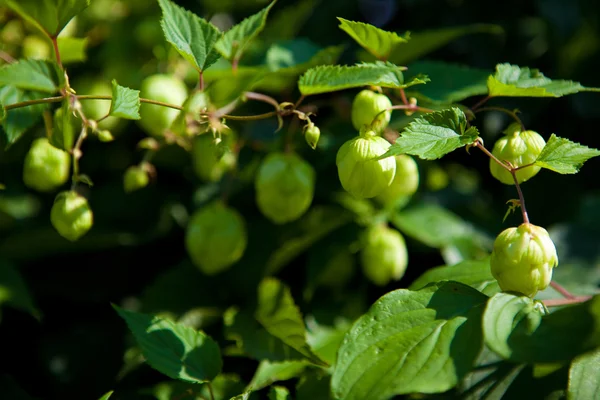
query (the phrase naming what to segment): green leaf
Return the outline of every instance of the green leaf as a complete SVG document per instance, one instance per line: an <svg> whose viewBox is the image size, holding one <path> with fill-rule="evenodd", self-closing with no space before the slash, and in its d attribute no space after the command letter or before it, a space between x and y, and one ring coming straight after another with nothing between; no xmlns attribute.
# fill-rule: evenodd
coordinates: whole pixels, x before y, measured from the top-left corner
<svg viewBox="0 0 600 400"><path fill-rule="evenodd" d="M558 137L553 133L536 160L535 165L563 174L576 174L585 162L589 159L600 155L600 150L595 149L570 141L567 139Z"/></svg>
<svg viewBox="0 0 600 400"><path fill-rule="evenodd" d="M231 61L240 59L244 51L248 45L264 28L268 14L277 0L274 0L266 7L257 13L252 15L233 27L224 34L214 47L226 58Z"/></svg>
<svg viewBox="0 0 600 400"><path fill-rule="evenodd" d="M483 331L486 344L495 352L503 358L513 361L531 363L549 363L569 361L575 356L600 345L600 296L596 296L592 300L558 310L546 316L543 315L543 308L528 297L518 296L508 293L498 293L488 301L483 319Z"/></svg>
<svg viewBox="0 0 600 400"><path fill-rule="evenodd" d="M245 386L238 375L233 374L219 374L210 384L210 390L207 383L201 384L178 381L174 381L162 382L149 389L143 391L147 394L153 396L158 400L188 399L189 400L202 399L227 400L243 391Z"/></svg>
<svg viewBox="0 0 600 400"><path fill-rule="evenodd" d="M378 62L374 63L364 63L353 66L319 66L308 70L299 80L298 84L300 92L304 95L309 95L327 93L352 88L367 86L371 85L392 88L404 88L419 84L424 84L430 80L426 77L416 77L405 83L402 71L403 68L390 63Z"/></svg>
<svg viewBox="0 0 600 400"><path fill-rule="evenodd" d="M336 398L345 400L364 399L377 400L390 398L394 395L416 392L429 393L439 393L451 389L468 373L481 349L481 313L487 297L468 286L451 282L446 282L431 285L418 291L402 289L393 291L380 298L353 326L345 338L340 349L332 378L332 392Z"/></svg>
<svg viewBox="0 0 600 400"><path fill-rule="evenodd" d="M394 32L385 31L369 24L351 21L338 17L340 23L339 27L354 39L357 43L379 59L386 60L394 49L400 44L407 43L409 38L408 33L403 37Z"/></svg>
<svg viewBox="0 0 600 400"><path fill-rule="evenodd" d="M256 391L268 386L278 381L285 381L300 376L309 364L307 361L294 361L272 362L264 359L259 365L251 381L248 386L247 390Z"/></svg>
<svg viewBox="0 0 600 400"><path fill-rule="evenodd" d="M58 37L58 46L61 58L62 65L78 62L83 62L87 60L86 52L86 48L88 44L88 38L76 38L66 36L68 37Z"/></svg>
<svg viewBox="0 0 600 400"><path fill-rule="evenodd" d="M51 94L59 91L59 84L60 80L57 65L53 62L31 59L24 59L11 64L7 64L0 68L0 85L10 85L20 89L44 92Z"/></svg>
<svg viewBox="0 0 600 400"><path fill-rule="evenodd" d="M302 316L291 295L290 289L275 278L266 278L260 284L258 290L258 303L255 316L262 326L272 335L299 352L312 362L319 365L327 365L320 358L313 353L306 341L306 331Z"/></svg>
<svg viewBox="0 0 600 400"><path fill-rule="evenodd" d="M301 29L316 9L319 0L300 0L294 2L279 10L269 19L269 23L263 30L261 38L263 40L275 41L288 40L298 37Z"/></svg>
<svg viewBox="0 0 600 400"><path fill-rule="evenodd" d="M461 101L469 97L486 94L488 91L486 83L489 75L489 71L481 69L472 68L456 64L434 61L418 61L409 65L409 70L404 74L408 78L418 75L427 75L432 81L426 85L407 91L407 95L423 98L432 102L450 104Z"/></svg>
<svg viewBox="0 0 600 400"><path fill-rule="evenodd" d="M89 6L91 0L5 0L6 4L15 11L23 18L37 27L51 37L56 37L73 17L77 15Z"/></svg>
<svg viewBox="0 0 600 400"><path fill-rule="evenodd" d="M140 103L139 91L118 85L117 80L112 80L112 100L109 115L127 119L138 120L141 118L139 113Z"/></svg>
<svg viewBox="0 0 600 400"><path fill-rule="evenodd" d="M463 111L456 107L426 114L416 119L409 124L386 153L379 158L381 159L402 154L409 154L418 156L423 159L431 160L440 158L446 154L466 145L471 144L478 138L479 133L476 127L467 127L467 119Z"/></svg>
<svg viewBox="0 0 600 400"><path fill-rule="evenodd" d="M216 50L215 45L222 35L221 33L215 26L191 12L175 4L169 0L158 0L160 6L162 10L161 26L166 40L173 45L180 54L187 60L199 71L203 71L208 68L218 60L220 56Z"/></svg>
<svg viewBox="0 0 600 400"><path fill-rule="evenodd" d="M1 104L0 105L0 123L4 122L4 120L6 117L6 111L5 107Z"/></svg>
<svg viewBox="0 0 600 400"><path fill-rule="evenodd" d="M49 139L51 144L56 147L69 152L73 147L75 141L76 127L79 129L81 125L80 120L74 116L69 106L68 101L63 101L62 107L56 110L53 120L53 125L52 134Z"/></svg>
<svg viewBox="0 0 600 400"><path fill-rule="evenodd" d="M11 264L0 260L0 305L7 305L28 313L38 319L39 319L41 314L35 305L26 283L17 269Z"/></svg>
<svg viewBox="0 0 600 400"><path fill-rule="evenodd" d="M204 333L159 317L125 310L113 305L113 307L126 322L142 351L149 365L160 372L174 379L179 379L184 381L200 383L212 380L220 373L222 366L222 361L219 347L217 343Z"/></svg>
<svg viewBox="0 0 600 400"><path fill-rule="evenodd" d="M489 96L528 97L559 97L570 94L574 94L583 91L598 91L600 89L590 88L586 88L577 82L565 80L553 80L544 76L539 70L504 63L497 65L495 74L489 77L487 83Z"/></svg>
<svg viewBox="0 0 600 400"><path fill-rule="evenodd" d="M351 322L338 318L335 326L318 325L316 321L310 319L307 323L308 327L307 337L307 341L314 353L329 364L334 364L337 352L345 335L350 328Z"/></svg>
<svg viewBox="0 0 600 400"><path fill-rule="evenodd" d="M112 395L114 391L110 391L106 393L102 396L101 396L99 400L109 400Z"/></svg>
<svg viewBox="0 0 600 400"><path fill-rule="evenodd" d="M568 396L569 399L600 399L600 348L592 352L584 354L573 360L569 373Z"/></svg>
<svg viewBox="0 0 600 400"><path fill-rule="evenodd" d="M230 400L249 400L252 393L253 392L244 392L244 393L233 397L232 396Z"/></svg>
<svg viewBox="0 0 600 400"><path fill-rule="evenodd" d="M493 295L501 291L496 280L492 275L490 269L489 258L482 260L469 260L450 266L442 266L429 269L412 283L408 288L412 290L417 290L431 283L443 281L453 281L462 283L472 287L487 295Z"/></svg>
<svg viewBox="0 0 600 400"><path fill-rule="evenodd" d="M275 386L271 387L268 395L268 399L271 400L290 400L292 399L288 389L284 387L280 386Z"/></svg>
<svg viewBox="0 0 600 400"><path fill-rule="evenodd" d="M6 145L6 149L13 144L21 137L26 130L34 126L42 115L44 111L48 108L48 104L40 104L36 105L6 110L6 116L2 124L3 131L2 134L2 140ZM4 107L17 103L25 101L42 99L47 96L45 93L26 91L15 87L11 85L0 87L0 104Z"/></svg>

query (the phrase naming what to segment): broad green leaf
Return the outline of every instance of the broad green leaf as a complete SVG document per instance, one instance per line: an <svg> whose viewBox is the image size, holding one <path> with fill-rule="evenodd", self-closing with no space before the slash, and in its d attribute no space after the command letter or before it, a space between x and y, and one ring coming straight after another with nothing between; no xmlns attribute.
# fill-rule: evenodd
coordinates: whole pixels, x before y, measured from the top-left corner
<svg viewBox="0 0 600 400"><path fill-rule="evenodd" d="M577 82L565 80L553 80L544 76L539 70L504 63L497 65L495 74L489 77L487 83L489 96L526 97L559 97L584 91L596 91L600 90L595 88L586 88Z"/></svg>
<svg viewBox="0 0 600 400"><path fill-rule="evenodd" d="M54 62L31 59L24 59L11 64L7 64L0 68L0 86L5 85L10 85L20 89L49 93L50 94L57 92L59 89L60 81L58 68Z"/></svg>
<svg viewBox="0 0 600 400"><path fill-rule="evenodd" d="M394 32L385 31L369 24L351 21L338 17L340 23L339 27L349 35L362 47L379 59L386 60L399 44L403 44L408 42L409 37L408 33L403 37Z"/></svg>
<svg viewBox="0 0 600 400"><path fill-rule="evenodd" d="M304 95L309 95L327 93L352 88L372 85L393 88L404 88L419 84L424 84L430 80L426 77L416 77L405 83L403 75L403 68L390 63L376 62L374 63L364 63L353 66L321 66L309 69L299 80L298 84L300 92Z"/></svg>
<svg viewBox="0 0 600 400"><path fill-rule="evenodd" d="M51 37L56 37L73 17L77 15L89 6L91 0L5 0L5 3L25 19L36 26Z"/></svg>
<svg viewBox="0 0 600 400"><path fill-rule="evenodd" d="M528 297L518 296L508 293L498 293L488 301L483 319L483 331L486 344L499 355L506 359L519 362L536 363L550 363L567 361L580 354L600 345L600 296L596 296L592 300L558 310L544 317L541 306Z"/></svg>
<svg viewBox="0 0 600 400"><path fill-rule="evenodd" d="M0 87L0 104L5 108L6 116L2 124L2 142L4 142L7 148L16 142L23 134L28 129L34 126L40 119L44 111L48 108L48 104L41 104L7 110L6 107L23 101L36 100L46 97L45 93L22 90L11 85Z"/></svg>
<svg viewBox="0 0 600 400"><path fill-rule="evenodd" d="M112 100L109 115L122 118L136 120L140 119L139 109L140 107L140 102L139 91L118 85L117 80L112 80Z"/></svg>
<svg viewBox="0 0 600 400"><path fill-rule="evenodd" d="M316 321L307 320L308 327L307 336L307 341L314 353L318 355L323 360L330 364L334 364L336 355L344 337L350 327L350 322L339 318L334 326L317 325Z"/></svg>
<svg viewBox="0 0 600 400"><path fill-rule="evenodd" d="M319 365L327 365L320 358L313 353L306 341L306 331L302 316L291 295L290 289L275 278L266 278L260 284L258 290L258 303L255 315L260 324L272 335L278 338L284 343L293 348L303 355L312 362Z"/></svg>
<svg viewBox="0 0 600 400"><path fill-rule="evenodd" d="M108 392L102 396L101 396L99 400L109 400L112 395L114 391L110 391Z"/></svg>
<svg viewBox="0 0 600 400"><path fill-rule="evenodd" d="M569 373L568 396L569 399L600 399L600 347L592 352L584 354L574 359L571 365Z"/></svg>
<svg viewBox="0 0 600 400"><path fill-rule="evenodd" d="M169 0L158 0L160 6L162 10L161 26L166 40L174 46L177 51L199 71L203 71L208 68L219 59L219 55L216 50L215 45L222 35L220 31L210 23L191 12L177 5Z"/></svg>
<svg viewBox="0 0 600 400"><path fill-rule="evenodd" d="M428 393L439 393L451 389L470 371L481 348L481 313L487 297L469 286L451 282L446 282L431 285L418 291L403 289L393 291L380 298L353 326L346 336L339 351L332 378L332 391L335 398L347 400L368 399L372 400L389 399L394 395L417 392Z"/></svg>
<svg viewBox="0 0 600 400"><path fill-rule="evenodd" d="M75 141L75 137L79 132L81 125L81 120L74 116L72 111L69 107L68 101L63 101L62 107L56 110L53 119L53 125L52 134L49 139L51 144L56 147L69 152L73 147Z"/></svg>
<svg viewBox="0 0 600 400"><path fill-rule="evenodd" d="M215 341L204 333L159 317L125 310L113 305L115 309L126 322L142 351L149 365L160 372L174 379L179 379L184 381L200 383L212 380L221 372L222 362L219 346Z"/></svg>
<svg viewBox="0 0 600 400"><path fill-rule="evenodd" d="M61 58L62 65L78 62L82 62L87 60L86 52L86 48L88 44L88 38L60 37L58 39L58 46Z"/></svg>
<svg viewBox="0 0 600 400"><path fill-rule="evenodd" d="M493 241L489 236L477 230L469 223L465 221L457 215L444 208L434 204L422 204L402 211L396 214L391 217L391 222L403 233L433 248L441 248L447 245L463 239L469 239L474 243L483 248L491 248Z"/></svg>
<svg viewBox="0 0 600 400"><path fill-rule="evenodd" d="M245 19L241 22L233 27L225 33L215 45L216 49L226 58L232 61L240 59L244 51L248 45L264 28L268 14L277 0L274 0L266 7L257 13Z"/></svg>
<svg viewBox="0 0 600 400"><path fill-rule="evenodd" d="M416 119L408 125L390 148L380 159L401 154L408 154L418 156L423 159L431 160L440 158L446 154L466 145L471 144L478 138L479 133L476 127L467 127L467 119L463 111L456 107L426 114Z"/></svg>
<svg viewBox="0 0 600 400"><path fill-rule="evenodd" d="M280 386L274 386L272 387L271 387L268 395L268 399L271 400L291 400L292 398L287 388Z"/></svg>
<svg viewBox="0 0 600 400"><path fill-rule="evenodd" d="M13 265L3 261L0 261L0 305L7 305L28 313L36 318L40 319L40 313L35 305L26 283L17 269Z"/></svg>
<svg viewBox="0 0 600 400"><path fill-rule="evenodd" d="M256 391L268 386L275 382L288 380L300 376L309 364L307 361L294 361L272 362L263 359L259 365L247 389L252 391Z"/></svg>
<svg viewBox="0 0 600 400"><path fill-rule="evenodd" d="M487 295L493 295L501 291L496 280L492 275L490 269L489 258L482 260L468 260L455 265L438 267L429 269L412 283L408 288L412 290L417 290L431 283L443 281L453 281L462 283L472 287Z"/></svg>
<svg viewBox="0 0 600 400"><path fill-rule="evenodd" d="M420 74L428 76L432 81L426 85L411 89L406 95L424 98L429 101L449 104L462 101L468 97L487 94L488 91L486 83L489 75L489 71L481 69L471 68L466 66L455 64L436 61L418 61L408 66L408 71L404 73L407 78Z"/></svg>
<svg viewBox="0 0 600 400"><path fill-rule="evenodd" d="M558 137L553 133L536 160L535 165L563 174L576 174L585 162L589 159L600 155L600 150L594 149L571 141L567 139Z"/></svg>

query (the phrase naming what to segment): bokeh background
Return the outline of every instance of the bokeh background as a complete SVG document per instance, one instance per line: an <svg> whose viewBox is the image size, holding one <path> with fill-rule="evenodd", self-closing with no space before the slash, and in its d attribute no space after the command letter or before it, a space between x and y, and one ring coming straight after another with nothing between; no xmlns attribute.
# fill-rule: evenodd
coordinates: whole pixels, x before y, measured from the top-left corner
<svg viewBox="0 0 600 400"><path fill-rule="evenodd" d="M187 316L214 337L222 337L221 313L228 307L252 302L260 279L270 267L289 285L302 311L325 324L346 323L363 313L374 300L391 289L406 287L426 269L459 260L467 254L481 258L497 233L520 222L518 212L503 220L507 200L517 197L513 187L500 184L489 175L488 160L481 152L459 150L438 161L419 161L421 188L406 207L436 204L460 217L456 225L443 226L440 235L450 235L452 229L472 229L478 242L433 247L407 234L410 263L405 278L382 288L372 285L362 276L355 245L363 228L353 209L364 205L341 203L335 194L341 191L335 167L335 153L342 143L355 135L348 115L355 89L306 100L318 113L314 120L324 134L316 151L305 146L298 124L287 119L283 130L275 134L276 120L229 124L247 144L240 153L240 173L234 180L205 184L194 175L190 154L175 145L164 149L154 159L158 177L149 187L131 194L124 193L122 183L124 169L140 161L142 154L135 146L146 135L135 122L123 121L111 129L117 139L109 144L90 139L84 144L81 170L92 178L95 186L85 190L96 218L93 230L74 244L60 237L50 225L49 212L55 194L38 194L22 184L23 158L34 138L45 134L40 123L8 150L0 150L0 212L0 327L0 399L94 399L114 388L114 399L153 399L151 388L165 378L140 362L125 324L109 305L113 303L148 312L166 312L176 317ZM463 64L492 72L497 63L505 62L540 69L547 77L577 81L586 86L600 87L600 5L594 0L555 0L488 2L472 0L279 0L268 17L267 28L241 64L263 65L268 48L294 38L304 38L297 52L345 44L339 63L353 64L360 49L338 26L337 17L366 22L401 33L464 27L466 32L419 59ZM114 78L127 87L138 88L144 77L158 72L178 75L192 88L197 79L177 53L164 41L159 23L160 11L157 2L144 0L97 0L69 27L75 37L89 37L86 62L67 65L72 85L81 95L99 91ZM561 263L556 272L557 280L576 293L588 293L600 284L600 160L591 159L576 176L563 176L545 170L523 185L531 222L548 228L556 242ZM257 164L267 152L281 148L281 138L295 129L295 149L319 171L312 211L300 221L282 226L273 225L257 210L252 179ZM226 273L207 279L190 264L182 241L188 214L225 190L230 191L229 202L245 216L249 231L249 247L243 259ZM548 139L552 133L600 149L600 94L583 93L556 99L494 99L488 104L519 109L523 124ZM258 0L179 0L175 1L225 29L268 4ZM0 8L0 49L18 58L25 54L24 40L37 33L8 10ZM478 114L476 121L488 148L511 121L502 113ZM233 356L225 358L226 370L249 380L258 362ZM340 253L348 276L334 274L327 282L315 277ZM295 101L300 95L292 85L269 93L279 101ZM269 106L249 102L234 112L246 115L270 111ZM394 115L391 126L399 130L410 120L398 113ZM301 252L288 251L304 239L307 244ZM10 295L16 281L25 286ZM480 98L464 100L466 106L474 105ZM16 280L11 271L18 271L23 282ZM273 261L274 254L284 257L284 262Z"/></svg>

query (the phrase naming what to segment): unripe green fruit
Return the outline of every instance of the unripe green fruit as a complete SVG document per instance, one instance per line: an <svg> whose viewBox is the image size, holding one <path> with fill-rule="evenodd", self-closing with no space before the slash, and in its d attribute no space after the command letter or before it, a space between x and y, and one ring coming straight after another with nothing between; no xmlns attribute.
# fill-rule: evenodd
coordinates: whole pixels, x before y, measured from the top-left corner
<svg viewBox="0 0 600 400"><path fill-rule="evenodd" d="M81 102L82 109L87 118L91 120L98 120L102 118L104 119L98 123L98 128L104 130L112 131L116 128L120 121L117 117L110 116L106 118L103 118L110 112L111 103L110 101L102 100L86 100ZM91 95L106 96L112 96L112 87L110 83L99 80L95 80L93 81L85 81L75 86L79 92Z"/></svg>
<svg viewBox="0 0 600 400"><path fill-rule="evenodd" d="M23 180L26 186L42 192L48 192L56 189L66 183L69 178L70 162L70 155L66 152L55 147L50 144L47 138L40 138L35 140L25 158L23 173Z"/></svg>
<svg viewBox="0 0 600 400"><path fill-rule="evenodd" d="M51 223L61 236L71 241L76 241L90 230L93 224L93 214L89 206L87 199L74 191L65 191L58 194L51 210Z"/></svg>
<svg viewBox="0 0 600 400"><path fill-rule="evenodd" d="M147 186L149 182L149 178L148 174L142 167L138 166L130 166L126 171L124 175L124 182L123 180L124 188L124 192L129 193L141 189Z"/></svg>
<svg viewBox="0 0 600 400"><path fill-rule="evenodd" d="M403 276L406 270L408 263L408 254L404 238L399 232L384 225L378 225L368 229L364 238L364 246L361 252L361 260L364 275L376 285L383 286L387 284L392 280L400 280Z"/></svg>
<svg viewBox="0 0 600 400"><path fill-rule="evenodd" d="M312 123L306 128L305 133L305 140L306 142L313 150L316 149L320 136L320 129Z"/></svg>
<svg viewBox="0 0 600 400"><path fill-rule="evenodd" d="M268 155L260 165L255 182L256 190L256 200L259 208L264 215L276 224L281 224L295 220L304 214L311 205L313 198L316 175L312 166L294 153L281 153L275 152Z"/></svg>
<svg viewBox="0 0 600 400"><path fill-rule="evenodd" d="M237 161L236 156L233 152L234 141L233 134L222 135L222 142L216 145L213 135L209 133L205 133L200 135L194 139L192 151L192 157L195 174L201 179L205 181L216 182L220 180L225 172L232 170L235 166Z"/></svg>
<svg viewBox="0 0 600 400"><path fill-rule="evenodd" d="M187 227L185 241L187 251L193 263L205 274L212 275L219 273L227 269L241 258L247 245L247 234L243 218L236 210L229 208L220 202L215 202L195 212L191 217Z"/></svg>
<svg viewBox="0 0 600 400"><path fill-rule="evenodd" d="M512 124L505 132L505 136L501 138L495 143L492 154L500 160L509 162L515 167L526 165L535 162L545 145L545 141L542 136L535 132L530 130L522 132L519 124ZM492 175L501 182L507 184L515 184L511 173L490 158L490 170ZM516 171L516 176L519 183L526 181L534 176L539 172L541 168L537 166L530 166Z"/></svg>
<svg viewBox="0 0 600 400"><path fill-rule="evenodd" d="M356 95L353 101L351 115L352 122L355 129L360 130L370 126L374 130L378 133L382 132L388 125L391 118L391 111L381 112L393 106L390 100L386 95L377 93L370 90L363 90ZM373 121L377 115L377 121Z"/></svg>
<svg viewBox="0 0 600 400"><path fill-rule="evenodd" d="M161 74L157 74L148 77L142 82L140 90L140 97L181 106L187 98L187 88L184 82L174 76ZM165 131L169 129L171 125L180 113L180 111L175 109L146 103L142 103L140 107L140 114L141 118L138 122L144 130L154 137L162 137Z"/></svg>
<svg viewBox="0 0 600 400"><path fill-rule="evenodd" d="M50 58L51 54L51 48L49 43L41 37L36 35L30 35L24 38L22 46L22 54L23 58L28 58L32 59L45 60Z"/></svg>
<svg viewBox="0 0 600 400"><path fill-rule="evenodd" d="M336 160L339 178L343 188L357 198L371 198L376 196L389 186L394 178L396 167L396 161L394 157L390 157L380 160L374 159L387 152L391 144L381 137L377 136L373 131L368 131L348 141L341 146L337 153Z"/></svg>
<svg viewBox="0 0 600 400"><path fill-rule="evenodd" d="M417 164L411 156L405 155L399 155L395 157L396 163L396 170L394 178L390 186L383 190L376 198L381 204L395 204L404 200L410 197L417 191L419 183L419 173Z"/></svg>
<svg viewBox="0 0 600 400"><path fill-rule="evenodd" d="M550 284L552 276L552 269L558 265L558 259L556 249L548 233L544 228L528 223L523 223L517 228L513 227L505 230L499 234L495 241L490 263L492 275L496 278L500 287L504 291L512 291L521 293L532 298L540 290L544 289Z"/></svg>

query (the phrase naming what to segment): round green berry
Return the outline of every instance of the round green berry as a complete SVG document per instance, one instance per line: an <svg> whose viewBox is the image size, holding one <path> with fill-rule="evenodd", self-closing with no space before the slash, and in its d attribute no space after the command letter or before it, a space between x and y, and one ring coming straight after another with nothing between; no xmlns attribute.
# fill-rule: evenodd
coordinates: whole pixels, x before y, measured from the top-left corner
<svg viewBox="0 0 600 400"><path fill-rule="evenodd" d="M391 110L383 111L392 107L392 103L386 95L377 93L370 90L363 90L356 95L353 101L351 113L351 117L353 125L359 131L366 128L372 129L378 133L382 132L389 124L391 117Z"/></svg>
<svg viewBox="0 0 600 400"><path fill-rule="evenodd" d="M90 230L93 224L93 214L89 206L87 199L74 191L65 191L58 194L51 210L51 223L60 235L71 241L76 241Z"/></svg>
<svg viewBox="0 0 600 400"><path fill-rule="evenodd" d="M412 156L404 155L395 156L396 164L396 170L394 178L390 186L384 189L380 194L376 196L376 200L385 205L397 204L406 201L417 191L419 184L419 173L417 164Z"/></svg>
<svg viewBox="0 0 600 400"><path fill-rule="evenodd" d="M142 83L140 89L140 97L153 100L175 105L180 107L185 101L188 94L187 88L182 80L174 76L162 74L157 74L147 77ZM162 137L180 113L179 110L152 104L142 103L140 107L140 115L141 119L138 122L144 130L152 136L157 137Z"/></svg>
<svg viewBox="0 0 600 400"><path fill-rule="evenodd" d="M399 232L384 225L377 225L368 229L365 234L363 248L361 252L361 261L364 275L372 282L379 286L383 286L394 280L398 280L402 278L406 270L408 263L408 254L404 238Z"/></svg>
<svg viewBox="0 0 600 400"><path fill-rule="evenodd" d="M69 153L55 147L50 144L47 138L40 138L35 140L25 158L23 173L23 180L26 186L42 192L49 192L54 190L66 183L69 178L70 162L71 159Z"/></svg>

